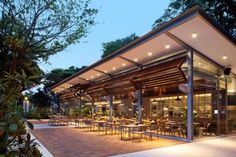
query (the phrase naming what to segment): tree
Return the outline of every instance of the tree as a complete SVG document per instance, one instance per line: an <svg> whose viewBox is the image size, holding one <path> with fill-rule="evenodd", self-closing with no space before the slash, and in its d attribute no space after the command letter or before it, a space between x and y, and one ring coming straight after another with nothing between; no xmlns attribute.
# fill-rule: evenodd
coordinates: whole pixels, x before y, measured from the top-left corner
<svg viewBox="0 0 236 157"><path fill-rule="evenodd" d="M45 75L45 87L50 87L58 83L66 78L83 69L87 67L85 66L83 66L80 68L72 66L67 69L56 69L50 70L52 71L46 74Z"/></svg>
<svg viewBox="0 0 236 157"><path fill-rule="evenodd" d="M102 49L103 53L101 57L103 58L111 54L117 50L128 44L138 38L139 37L135 35L135 33L132 34L124 38L115 40L116 41L111 41L106 43L102 43Z"/></svg>
<svg viewBox="0 0 236 157"><path fill-rule="evenodd" d="M94 18L97 10L89 7L90 0L7 0L1 0L0 3L0 65L0 124L0 156L8 150L18 154L12 156L31 156L32 150L28 148L31 146L30 140L30 136L27 135L27 139L25 139L26 130L24 127L25 120L23 120L16 110L16 101L22 91L23 90L34 85L34 82L38 80L42 72L37 63L40 61L47 61L48 57L61 51L70 45L79 42L81 38L86 36L88 30L94 23ZM14 150L10 149L14 146ZM26 146L25 150L22 146Z"/></svg>
<svg viewBox="0 0 236 157"><path fill-rule="evenodd" d="M71 44L79 42L81 38L86 36L88 30L94 23L94 16L98 11L95 9L89 8L89 4L90 0L79 0L81 1L73 0L2 0L0 3L0 9L1 13L0 22L0 72L18 70L19 67L23 68L28 75L26 67L33 67L34 71L40 71L36 63L41 60L47 61L48 57L61 51ZM0 73L0 78L2 78L4 74Z"/></svg>
<svg viewBox="0 0 236 157"><path fill-rule="evenodd" d="M210 16L224 28L234 37L236 37L236 1L234 0L184 0L172 0L165 12L159 19L157 19L153 25L153 29L175 17L181 13L197 5L198 5L203 9L204 9L209 16Z"/></svg>
<svg viewBox="0 0 236 157"><path fill-rule="evenodd" d="M31 100L35 106L39 107L40 108L46 107L50 107L51 103L50 100L51 102L51 97L44 92L43 90L39 90L39 91L31 96Z"/></svg>

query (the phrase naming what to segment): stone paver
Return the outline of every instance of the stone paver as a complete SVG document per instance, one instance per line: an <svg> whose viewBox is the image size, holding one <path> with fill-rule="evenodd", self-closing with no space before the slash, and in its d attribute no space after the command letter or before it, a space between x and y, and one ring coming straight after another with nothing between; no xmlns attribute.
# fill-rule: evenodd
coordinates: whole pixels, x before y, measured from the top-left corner
<svg viewBox="0 0 236 157"><path fill-rule="evenodd" d="M235 157L236 155L236 136L228 136L230 137L218 138L214 139L195 142L167 147L160 148L149 150L138 152L120 155L114 156L115 157Z"/></svg>
<svg viewBox="0 0 236 157"><path fill-rule="evenodd" d="M123 141L119 140L117 135L99 135L95 132L88 132L78 129L70 128L54 128L36 129L31 131L43 145L56 157L101 157L122 154L146 150L161 147L173 145L182 144L183 142L166 139L162 139L151 141L145 142L141 142Z"/></svg>

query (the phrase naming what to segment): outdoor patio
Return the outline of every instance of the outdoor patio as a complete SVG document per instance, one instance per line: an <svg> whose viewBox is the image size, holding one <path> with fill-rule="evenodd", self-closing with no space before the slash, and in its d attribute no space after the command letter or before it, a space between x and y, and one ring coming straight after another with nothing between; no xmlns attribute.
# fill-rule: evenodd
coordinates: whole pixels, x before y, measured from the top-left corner
<svg viewBox="0 0 236 157"><path fill-rule="evenodd" d="M75 157L73 156L86 157L88 156L93 157L99 157L115 155L123 154L140 151L156 148L167 146L171 146L185 143L180 141L159 138L159 139L155 138L151 141L143 141L139 142L135 141L123 141L119 139L117 135L99 135L97 132L87 131L83 129L76 129L72 127L61 127L51 126L45 127L48 125L44 124L35 124L35 130L32 130L33 135L56 157ZM46 125L43 128L42 125Z"/></svg>

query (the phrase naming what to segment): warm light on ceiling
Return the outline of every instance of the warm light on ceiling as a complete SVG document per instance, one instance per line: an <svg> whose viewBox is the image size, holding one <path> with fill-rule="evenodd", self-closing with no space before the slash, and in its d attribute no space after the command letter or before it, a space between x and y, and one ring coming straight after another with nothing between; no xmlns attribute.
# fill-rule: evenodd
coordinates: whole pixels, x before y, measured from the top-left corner
<svg viewBox="0 0 236 157"><path fill-rule="evenodd" d="M91 76L91 78L94 78L94 76Z"/></svg>
<svg viewBox="0 0 236 157"><path fill-rule="evenodd" d="M170 45L165 45L165 48L168 49L170 48Z"/></svg>
<svg viewBox="0 0 236 157"><path fill-rule="evenodd" d="M88 78L85 80L90 80Z"/></svg>
<svg viewBox="0 0 236 157"><path fill-rule="evenodd" d="M227 56L225 55L221 58L225 60L227 59Z"/></svg>
<svg viewBox="0 0 236 157"><path fill-rule="evenodd" d="M193 33L192 36L192 38L197 38L197 33Z"/></svg>
<svg viewBox="0 0 236 157"><path fill-rule="evenodd" d="M152 52L150 52L149 51L148 56L152 56Z"/></svg>
<svg viewBox="0 0 236 157"><path fill-rule="evenodd" d="M106 73L107 73L107 71L103 71Z"/></svg>
<svg viewBox="0 0 236 157"><path fill-rule="evenodd" d="M126 66L125 62L124 64L123 62L122 66Z"/></svg>
<svg viewBox="0 0 236 157"><path fill-rule="evenodd" d="M201 65L200 61L198 64L199 65Z"/></svg>
<svg viewBox="0 0 236 157"><path fill-rule="evenodd" d="M116 70L116 67L111 68L114 70Z"/></svg>
<svg viewBox="0 0 236 157"><path fill-rule="evenodd" d="M136 58L134 58L134 61L137 62L139 60Z"/></svg>
<svg viewBox="0 0 236 157"><path fill-rule="evenodd" d="M100 76L99 72L97 75L98 76Z"/></svg>

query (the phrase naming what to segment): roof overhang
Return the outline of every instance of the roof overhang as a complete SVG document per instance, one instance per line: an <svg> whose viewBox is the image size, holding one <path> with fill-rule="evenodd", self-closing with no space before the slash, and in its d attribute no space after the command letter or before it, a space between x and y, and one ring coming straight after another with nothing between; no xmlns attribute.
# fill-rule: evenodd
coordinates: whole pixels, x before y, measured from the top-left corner
<svg viewBox="0 0 236 157"><path fill-rule="evenodd" d="M161 59L163 56L170 55L174 53L177 53L192 49L207 57L216 63L223 67L230 66L233 73L236 73L236 63L233 58L236 58L236 40L233 38L209 17L199 7L195 7L183 13L177 17L162 25L131 43L108 56L100 60L88 67L69 77L55 85L51 88L55 92L59 92L68 88L74 85L81 84L81 85L94 83L95 82L108 77L112 77L118 73L142 66L155 60ZM223 55L229 56L227 60L222 59ZM196 39L192 37L193 33L197 35Z"/></svg>

